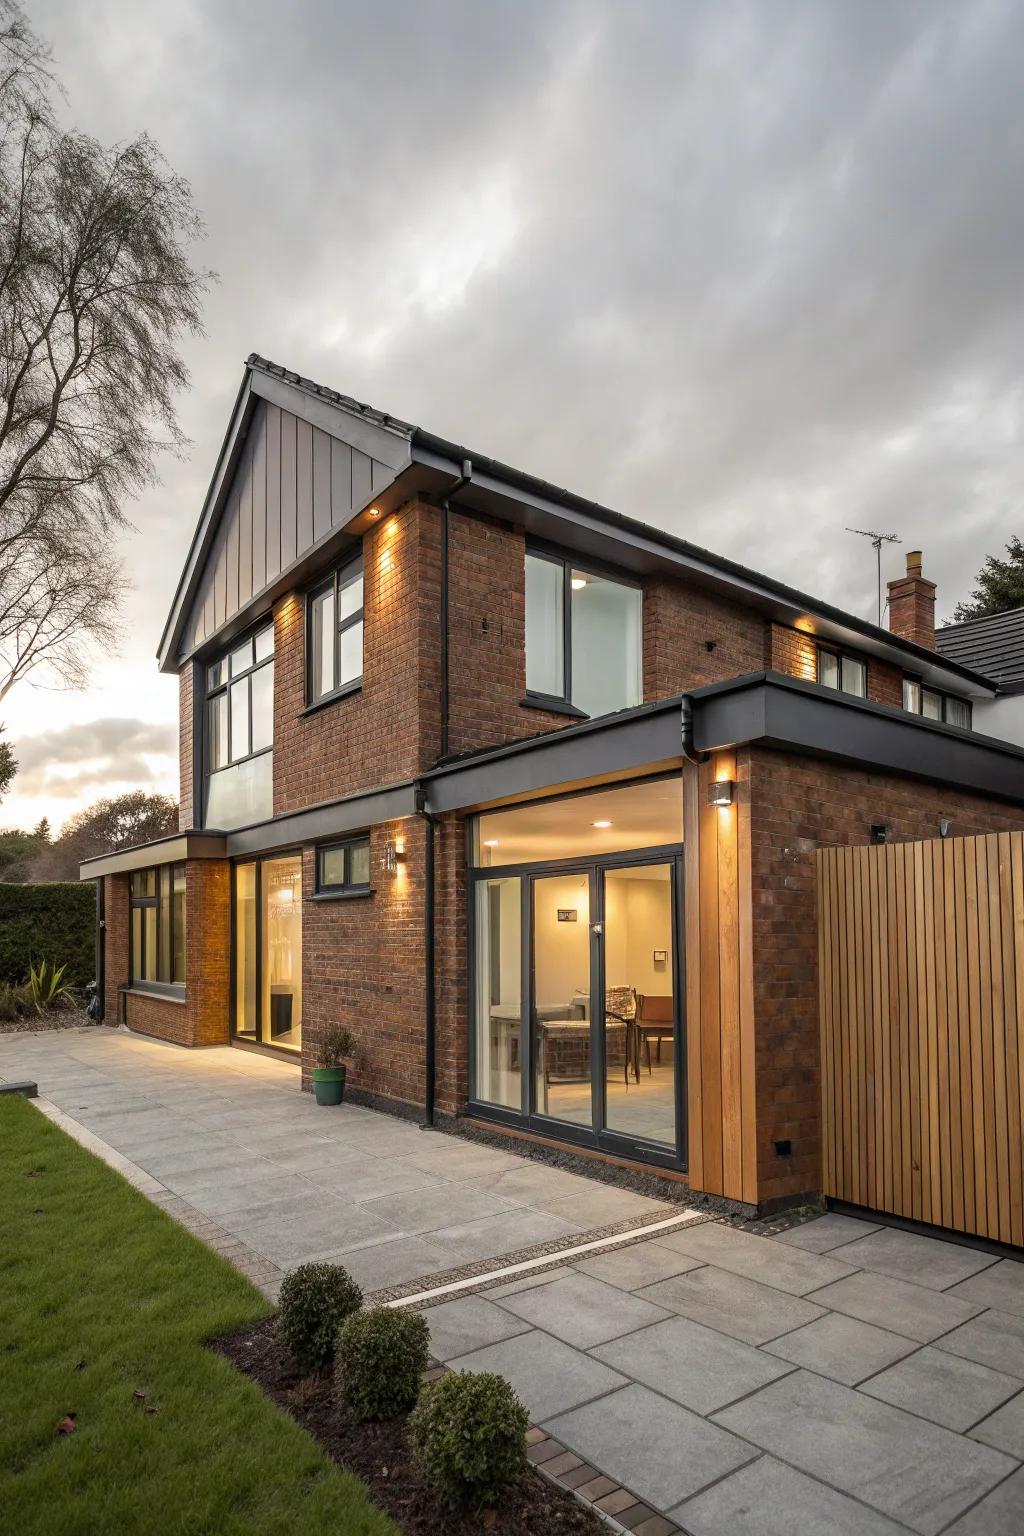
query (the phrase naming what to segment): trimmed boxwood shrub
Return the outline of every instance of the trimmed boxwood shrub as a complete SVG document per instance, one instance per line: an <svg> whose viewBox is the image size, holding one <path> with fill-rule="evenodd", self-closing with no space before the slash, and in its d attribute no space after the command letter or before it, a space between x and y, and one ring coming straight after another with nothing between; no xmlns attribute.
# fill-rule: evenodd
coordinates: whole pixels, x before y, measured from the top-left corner
<svg viewBox="0 0 1024 1536"><path fill-rule="evenodd" d="M45 960L57 966L66 965L64 979L69 986L81 987L95 979L95 945L96 897L94 883L55 882L42 884L0 883L0 982L20 983L26 979L31 965Z"/></svg>
<svg viewBox="0 0 1024 1536"><path fill-rule="evenodd" d="M332 1362L338 1330L347 1317L359 1310L363 1293L344 1267L324 1262L303 1264L284 1278L279 1295L279 1332L300 1369L319 1372L326 1370Z"/></svg>
<svg viewBox="0 0 1024 1536"><path fill-rule="evenodd" d="M342 1325L336 1342L334 1377L337 1396L359 1421L389 1418L410 1409L417 1399L421 1378L429 1359L429 1331L427 1321L421 1314L385 1307L380 1307L354 1314Z"/></svg>
<svg viewBox="0 0 1024 1536"><path fill-rule="evenodd" d="M424 1385L409 1425L415 1459L425 1478L443 1500L453 1506L480 1506L495 1503L503 1490L522 1476L527 1466L525 1437L529 1421L527 1413L507 1381L494 1373L449 1373Z"/></svg>

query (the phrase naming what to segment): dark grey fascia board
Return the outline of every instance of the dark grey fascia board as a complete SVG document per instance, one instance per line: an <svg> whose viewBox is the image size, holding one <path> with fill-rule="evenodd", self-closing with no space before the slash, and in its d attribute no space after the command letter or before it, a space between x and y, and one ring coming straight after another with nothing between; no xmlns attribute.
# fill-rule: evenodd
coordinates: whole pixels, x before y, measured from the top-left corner
<svg viewBox="0 0 1024 1536"><path fill-rule="evenodd" d="M640 771L651 773L681 764L680 699L675 697L654 707L554 731L547 735L437 769L423 777L430 812L465 811L475 806L526 797L559 786L581 783L612 782Z"/></svg>
<svg viewBox="0 0 1024 1536"><path fill-rule="evenodd" d="M93 880L111 874L122 873L174 863L200 860L221 859L225 858L225 836L222 832L187 830L114 852L93 857L80 863L79 881Z"/></svg>
<svg viewBox="0 0 1024 1536"><path fill-rule="evenodd" d="M177 654L181 628L194 596L215 531L222 495L231 478L255 408L255 400L250 387L250 370L246 367L236 398L188 554L158 646L157 655L160 671L175 673L180 662Z"/></svg>
<svg viewBox="0 0 1024 1536"><path fill-rule="evenodd" d="M461 465L467 457L473 464L472 482L460 491L459 502L522 527L529 535L568 547L584 555L644 575L658 572L687 574L731 601L753 604L777 622L793 628L798 620L812 620L814 637L861 649L942 687L954 680L977 696L993 696L996 684L988 677L800 591L672 535L566 491L417 429L412 440L412 461L426 472L425 489L439 492L461 474Z"/></svg>
<svg viewBox="0 0 1024 1536"><path fill-rule="evenodd" d="M696 691L693 696L694 747L701 752L745 744L801 753L841 762L860 769L885 771L1024 804L1024 751L1016 746L852 697L776 673L756 674Z"/></svg>
<svg viewBox="0 0 1024 1536"><path fill-rule="evenodd" d="M226 833L226 851L228 858L260 854L307 843L323 841L366 829L381 822L400 819L414 815L416 808L416 785L413 780L355 794L277 817L272 820Z"/></svg>

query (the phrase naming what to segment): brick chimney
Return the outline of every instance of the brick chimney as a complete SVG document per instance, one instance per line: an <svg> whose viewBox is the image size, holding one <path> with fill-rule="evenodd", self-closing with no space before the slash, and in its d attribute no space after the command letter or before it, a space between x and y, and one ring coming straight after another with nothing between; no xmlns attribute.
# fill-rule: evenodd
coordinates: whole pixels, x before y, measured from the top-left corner
<svg viewBox="0 0 1024 1536"><path fill-rule="evenodd" d="M922 576L922 552L913 550L906 555L906 575L887 582L889 613L889 628L894 634L934 651L936 647L935 634L935 584Z"/></svg>

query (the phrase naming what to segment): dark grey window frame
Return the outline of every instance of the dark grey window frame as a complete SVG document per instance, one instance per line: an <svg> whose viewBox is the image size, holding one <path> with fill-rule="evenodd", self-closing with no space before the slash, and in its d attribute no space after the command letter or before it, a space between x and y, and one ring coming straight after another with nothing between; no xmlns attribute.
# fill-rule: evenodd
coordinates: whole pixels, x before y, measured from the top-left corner
<svg viewBox="0 0 1024 1536"><path fill-rule="evenodd" d="M353 882L350 878L353 848L366 846L369 858L371 844L370 835L365 833L317 845L315 851L314 900L348 900L370 897L375 893L371 882ZM324 883L322 876L322 857L325 853L343 851L345 858L345 878L342 883Z"/></svg>
<svg viewBox="0 0 1024 1536"><path fill-rule="evenodd" d="M587 713L572 702L572 594L571 579L573 569L641 592L641 698L638 703L643 702L642 615L643 583L627 576L612 567L577 557L572 551L565 551L527 541L524 560L524 581L525 577L525 558L539 558L562 568L563 690L562 694L547 694L527 688L525 698L520 701L522 705L564 714L583 720L591 718Z"/></svg>
<svg viewBox="0 0 1024 1536"><path fill-rule="evenodd" d="M358 553L333 569L330 576L308 589L305 595L304 637L305 645L305 712L311 712L362 690L364 673L322 695L314 695L312 688L313 667L312 636L313 601L328 591L333 591L335 619L334 630L334 676L339 676L341 635L358 623L363 623L364 651L365 659L365 571L362 550ZM364 597L360 608L340 622L337 618L339 582L360 574L364 579Z"/></svg>
<svg viewBox="0 0 1024 1536"><path fill-rule="evenodd" d="M816 641L815 650L815 680L820 686L829 688L829 692L842 693L849 697L869 699L869 662L866 657L855 652ZM857 694L842 687L842 667L845 660L862 667L864 672L864 694ZM821 658L823 654L828 654L836 658L839 664L840 687L834 688L821 681Z"/></svg>
<svg viewBox="0 0 1024 1536"><path fill-rule="evenodd" d="M235 769L245 762L273 753L275 743L252 752L252 677L263 668L274 665L276 654L276 634L273 618L267 615L211 658L202 668L203 692L202 707L200 712L202 741L202 823L206 826L210 782L214 775ZM269 655L234 676L227 676L213 687L210 682L212 670L248 641L254 642L256 635L269 629L274 638L274 647ZM231 713L230 692L232 684L244 679L248 680L248 752L234 759L231 754ZM222 696L227 698L228 761L219 768L213 768L209 759L213 733L210 727L210 710L213 699Z"/></svg>
<svg viewBox="0 0 1024 1536"><path fill-rule="evenodd" d="M165 922L168 929L167 953L170 957L172 968L175 949L174 896L175 871L180 870L184 876L185 866L183 860L170 865L151 866L139 871L132 871L129 877L129 981L133 990L146 990L176 998L184 998L186 986L185 980L178 982L168 979L136 976L133 912L137 909L155 909L156 915L155 951L158 972L163 948L162 941ZM135 874L145 875L151 873L155 876L156 891L153 896L138 897L132 894L131 881ZM170 894L166 912L160 898L160 872L162 868L170 868ZM184 929L187 937L187 911Z"/></svg>
<svg viewBox="0 0 1024 1536"><path fill-rule="evenodd" d="M973 731L973 706L971 700L933 687L917 677L904 674L902 685L904 711L924 720L933 718L924 714L923 708L924 696L927 693L940 700L941 706L940 721L932 723L942 723L961 730ZM964 726L958 725L949 719L949 704L951 700L965 707L968 715L968 724ZM907 702L907 690L909 684L918 688L921 707L914 711Z"/></svg>

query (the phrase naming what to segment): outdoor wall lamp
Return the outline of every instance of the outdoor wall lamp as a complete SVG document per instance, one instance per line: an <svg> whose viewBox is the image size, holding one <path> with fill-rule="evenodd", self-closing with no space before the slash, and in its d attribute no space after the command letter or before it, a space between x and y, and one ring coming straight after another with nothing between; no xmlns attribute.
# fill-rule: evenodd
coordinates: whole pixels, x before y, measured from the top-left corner
<svg viewBox="0 0 1024 1536"><path fill-rule="evenodd" d="M406 862L406 855L404 839L389 840L385 843L383 860L385 871L393 875L397 873L398 867Z"/></svg>
<svg viewBox="0 0 1024 1536"><path fill-rule="evenodd" d="M945 839L949 837L953 828L953 824L952 819L946 816L940 816L939 821L939 830L940 838Z"/></svg>
<svg viewBox="0 0 1024 1536"><path fill-rule="evenodd" d="M726 807L733 804L735 783L732 779L721 779L708 784L708 806Z"/></svg>

